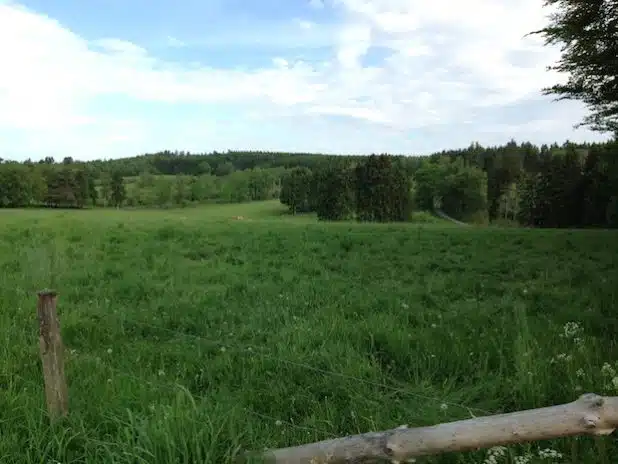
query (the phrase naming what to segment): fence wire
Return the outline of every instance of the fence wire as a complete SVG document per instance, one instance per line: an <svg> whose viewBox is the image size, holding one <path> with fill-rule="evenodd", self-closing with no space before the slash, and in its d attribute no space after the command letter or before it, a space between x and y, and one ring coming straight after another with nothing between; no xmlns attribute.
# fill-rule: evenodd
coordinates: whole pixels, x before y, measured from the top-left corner
<svg viewBox="0 0 618 464"><path fill-rule="evenodd" d="M225 341L218 339L212 339L198 335L183 332L159 326L146 322L133 319L128 319L120 318L119 320L124 324L132 324L172 334L184 338L189 338L213 345L217 346L224 347L226 351L247 355L249 353L253 356L259 356L265 359L269 359L278 363L285 364L328 376L349 380L396 393L450 407L459 408L464 410L472 417L476 417L475 412L484 415L491 415L496 413L484 409L463 404L428 395L413 392L408 388L395 386L380 382L365 379L348 374L318 367L312 365L307 363L286 359L271 353L265 352L262 348L250 345L230 347Z"/></svg>

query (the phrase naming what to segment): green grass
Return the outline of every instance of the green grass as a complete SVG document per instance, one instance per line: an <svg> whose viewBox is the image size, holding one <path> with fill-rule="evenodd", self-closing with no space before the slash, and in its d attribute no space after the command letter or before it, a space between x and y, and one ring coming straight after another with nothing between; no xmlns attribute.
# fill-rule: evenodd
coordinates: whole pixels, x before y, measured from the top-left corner
<svg viewBox="0 0 618 464"><path fill-rule="evenodd" d="M276 202L162 211L0 211L0 463L226 463L241 451L293 445L342 435L396 427L428 425L493 412L513 411L571 401L585 391L612 395L611 372L601 366L616 361L616 313L618 237L615 232L463 228L439 223L394 224L318 223L312 216L288 217ZM56 288L64 342L71 414L67 422L49 426L45 415L35 310L37 289ZM563 463L612 463L618 450L611 437L567 439L512 448L515 455L549 446L564 453ZM486 452L448 454L423 461L438 463L481 463ZM568 322L576 322L582 331L561 336Z"/></svg>

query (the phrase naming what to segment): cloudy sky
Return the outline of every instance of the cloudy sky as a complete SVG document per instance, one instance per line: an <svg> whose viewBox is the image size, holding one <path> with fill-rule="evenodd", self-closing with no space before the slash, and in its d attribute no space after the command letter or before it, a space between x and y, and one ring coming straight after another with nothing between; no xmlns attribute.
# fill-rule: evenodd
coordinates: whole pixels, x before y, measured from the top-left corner
<svg viewBox="0 0 618 464"><path fill-rule="evenodd" d="M572 128L586 112L579 104L541 96L540 89L564 78L545 70L559 56L557 50L544 47L540 39L523 35L544 25L546 14L541 0L45 0L0 1L0 157L14 159L73 156L78 159L110 158L168 149L199 151L249 149L359 153L383 152L417 154L466 146L474 140L484 144L501 144L512 138L537 142L596 140L602 136Z"/></svg>

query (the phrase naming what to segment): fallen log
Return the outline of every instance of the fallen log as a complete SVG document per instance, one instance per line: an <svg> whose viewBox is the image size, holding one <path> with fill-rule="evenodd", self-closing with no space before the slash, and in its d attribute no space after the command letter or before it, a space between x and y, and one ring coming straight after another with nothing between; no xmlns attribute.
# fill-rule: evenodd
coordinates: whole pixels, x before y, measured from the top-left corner
<svg viewBox="0 0 618 464"><path fill-rule="evenodd" d="M449 452L474 450L498 446L578 435L610 435L618 425L618 397L604 397L594 394L584 394L575 401L561 405L482 417L425 427L411 428L404 426L387 431L361 434L292 447L266 451L265 461L275 464L351 464L388 462L395 463L413 462L412 458Z"/></svg>

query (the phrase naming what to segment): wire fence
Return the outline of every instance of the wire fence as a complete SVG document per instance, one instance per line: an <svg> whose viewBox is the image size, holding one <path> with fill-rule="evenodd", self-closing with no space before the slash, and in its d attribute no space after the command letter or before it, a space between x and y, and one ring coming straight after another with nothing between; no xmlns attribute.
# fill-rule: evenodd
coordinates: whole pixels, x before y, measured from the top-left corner
<svg viewBox="0 0 618 464"><path fill-rule="evenodd" d="M220 340L159 326L151 323L122 317L118 321L122 329L138 327L169 333L179 338L190 338L245 355L251 353L252 359L259 357L327 376L344 379L438 404L459 408L468 412L472 419L425 428L419 428L408 437L421 433L434 440L429 449L421 450L427 446L425 440L417 437L418 444L403 441L404 447L398 452L403 456L413 456L443 452L470 449L470 443L480 444L482 439L487 443L514 443L587 433L601 435L611 433L610 426L618 423L618 417L612 417L618 410L618 398L603 398L596 395L585 395L575 402L542 410L532 410L477 419L473 411L491 416L493 412L442 398L414 392L407 386L399 386L360 377L299 361L287 359L261 348L247 344L232 346ZM62 357L63 345L56 313L54 292L42 292L39 296L38 312L40 327L40 338L47 407L50 414L67 413L66 384ZM302 425L242 406L245 413L270 422L279 427L283 426L314 433L324 438L333 438L329 446L347 457L351 448L363 447L364 456L381 456L390 449L389 439L395 431L375 432L381 438L377 442L362 435L340 438L329 432L312 426ZM130 373L111 365L101 357L85 352L70 352L79 359L91 361L117 375L128 378L142 385L181 391L194 399L208 400L206 396L197 394L181 383L150 379ZM299 455L311 456L326 452L320 443L314 443L274 451L281 459L277 461L284 463L295 462ZM607 420L598 413L599 409L606 401L610 402ZM457 428L462 428L462 437L456 446ZM469 435L469 427L475 427L478 436ZM351 446L342 446L342 441L351 440ZM545 428L539 426L538 420L545 421ZM525 422L531 429L525 433L521 431L526 429ZM108 382L114 382L115 376L110 376ZM42 388L26 379L26 383ZM94 438L93 442L103 442ZM105 314L108 321L111 315ZM513 433L508 432L513 427Z"/></svg>
<svg viewBox="0 0 618 464"><path fill-rule="evenodd" d="M433 402L438 405L459 408L465 411L472 417L476 417L474 412L486 415L493 414L489 411L440 398L411 391L407 388L361 378L357 376L322 368L303 362L287 359L269 352L267 348L246 344L242 345L230 346L229 340L215 339L193 334L130 318L120 317L117 321L123 326L143 327L153 331L165 332L181 339L191 339L214 346L225 347L225 352L249 355L254 359L258 357L289 365L326 376L348 380L428 402ZM67 362L75 360L91 362L101 369L105 369L114 375L109 376L107 382L113 385L117 376L129 379L140 385L148 385L155 389L163 389L174 392L178 391L188 395L194 400L207 400L207 397L190 391L186 386L178 382L148 379L144 376L136 375L113 366L105 356L93 354L85 351L76 352L67 347ZM286 428L311 433L322 440L327 439L337 439L340 435L322 428L294 423L293 421L256 411L243 405L242 411L247 414L270 424L269 428L276 429ZM96 446L104 446L109 447L114 444L93 436L80 436L81 439L91 443ZM41 391L45 386L23 378L20 380L37 391ZM79 388L79 378L68 378L70 386ZM108 320L113 315L105 314ZM157 376L157 372L153 370L152 375Z"/></svg>
<svg viewBox="0 0 618 464"><path fill-rule="evenodd" d="M317 373L329 376L352 380L356 382L423 400L453 407L460 408L466 411L474 418L473 411L486 415L490 415L496 413L484 409L446 400L443 398L434 397L413 392L406 388L393 386L382 382L378 382L331 370L316 367L306 363L291 360L280 357L264 351L260 348L253 345L245 345L242 347L229 347L225 341L212 339L167 328L141 321L133 320L129 320L130 323L144 327L169 333L184 338L192 338L207 343L224 347L226 351L231 351L244 354L249 352L253 355L272 360L282 364L286 364ZM122 319L123 324L127 322L127 319Z"/></svg>
<svg viewBox="0 0 618 464"><path fill-rule="evenodd" d="M208 397L201 395L197 395L190 392L182 385L178 383L155 381L131 374L116 368L106 363L99 357L93 355L81 353L79 357L83 359L88 359L94 362L100 366L104 366L108 370L119 376L128 378L140 384L147 384L154 388L164 389L172 391L180 391L189 395L193 398L199 400L204 400ZM256 417L267 420L278 426L285 425L295 429L314 432L322 435L325 437L335 438L336 435L321 429L295 424L292 422L284 420L280 418L257 412L249 408L243 407L243 411ZM35 390L41 390L44 385L21 378L22 383L32 386ZM113 383L113 379L109 378L108 382Z"/></svg>
<svg viewBox="0 0 618 464"><path fill-rule="evenodd" d="M452 401L442 398L411 391L409 387L391 385L373 380L366 379L345 373L319 367L303 362L287 359L269 352L267 348L247 344L230 346L229 340L214 339L199 335L188 333L139 320L122 316L117 318L117 322L123 327L141 327L156 332L165 332L179 338L193 339L203 343L224 348L224 352L249 355L253 358L259 357L264 359L268 359L281 364L288 365L326 376L348 380L428 402L432 402L442 407L449 407L458 408L466 412L471 417L476 417L477 414L490 415L495 413L488 410ZM77 354L69 350L71 356L75 355L82 360L88 360L113 372L117 375L132 379L141 384L147 384L154 387L189 392L186 386L178 383L151 380L141 376L137 376L117 368L105 361L103 357L83 352ZM286 424L294 428L310 430L325 436L335 437L332 433L310 427L300 426L285 420L244 408L245 412L254 416L281 424ZM107 313L103 315L94 314L95 317L104 317L108 320L114 315ZM197 399L205 398L197 394L190 392L191 396ZM37 385L40 389L43 385Z"/></svg>

